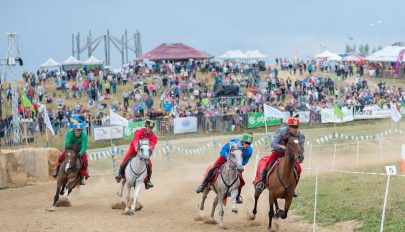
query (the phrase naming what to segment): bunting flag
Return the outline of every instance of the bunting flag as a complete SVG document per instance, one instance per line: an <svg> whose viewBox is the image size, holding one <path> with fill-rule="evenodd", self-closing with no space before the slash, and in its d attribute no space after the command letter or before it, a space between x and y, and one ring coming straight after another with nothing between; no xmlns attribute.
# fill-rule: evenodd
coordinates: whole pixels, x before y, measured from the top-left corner
<svg viewBox="0 0 405 232"><path fill-rule="evenodd" d="M30 108L32 112L33 111L34 112L35 110L32 104L25 93L25 92L22 88L20 98L22 107L26 108Z"/></svg>

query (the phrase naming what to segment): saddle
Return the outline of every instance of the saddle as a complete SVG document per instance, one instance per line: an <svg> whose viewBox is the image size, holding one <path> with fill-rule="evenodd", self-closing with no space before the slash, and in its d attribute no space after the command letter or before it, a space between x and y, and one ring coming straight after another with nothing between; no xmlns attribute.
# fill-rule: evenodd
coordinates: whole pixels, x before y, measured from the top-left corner
<svg viewBox="0 0 405 232"><path fill-rule="evenodd" d="M270 163L267 169L268 170L267 173L266 179L269 178L270 174L280 165L280 161L285 158L283 157L280 158ZM294 163L294 176L297 181L298 179L298 168L295 162ZM267 183L266 184L267 186Z"/></svg>

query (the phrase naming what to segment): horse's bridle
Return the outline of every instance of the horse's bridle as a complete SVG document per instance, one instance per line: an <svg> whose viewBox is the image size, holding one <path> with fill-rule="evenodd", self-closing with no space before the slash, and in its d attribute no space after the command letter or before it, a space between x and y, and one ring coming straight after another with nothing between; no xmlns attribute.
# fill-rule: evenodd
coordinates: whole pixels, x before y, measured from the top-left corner
<svg viewBox="0 0 405 232"><path fill-rule="evenodd" d="M231 151L230 149L229 155L233 155L234 156L230 159L230 163L232 164L231 168L236 170L237 166L237 165L232 158L235 156L234 152L235 150L239 150L243 151L240 149L232 149Z"/></svg>

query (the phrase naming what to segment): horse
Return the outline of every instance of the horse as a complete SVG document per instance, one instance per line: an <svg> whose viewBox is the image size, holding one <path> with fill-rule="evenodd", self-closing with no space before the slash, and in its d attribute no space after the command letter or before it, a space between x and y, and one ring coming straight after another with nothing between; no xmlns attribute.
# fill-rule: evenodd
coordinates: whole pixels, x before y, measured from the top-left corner
<svg viewBox="0 0 405 232"><path fill-rule="evenodd" d="M120 190L117 194L118 197L122 197L124 186L126 186L127 193L126 196L126 205L125 209L124 214L129 215L134 214L136 205L139 198L141 188L147 175L147 169L146 165L151 155L151 151L149 141L145 139L141 139L138 144L137 155L131 159L125 169L125 179L122 180ZM130 194L132 186L135 189L133 197L133 201L131 207L129 208L131 199Z"/></svg>
<svg viewBox="0 0 405 232"><path fill-rule="evenodd" d="M269 201L270 209L268 214L269 218L268 230L271 230L273 216L276 220L279 217L283 219L287 218L287 214L292 202L296 185L298 181L298 177L294 174L294 167L295 163L294 160L302 161L304 157L303 152L301 146L300 138L290 135L287 136L288 142L285 151L284 157L280 158L278 166L273 169L276 169L269 173L267 173L266 182L267 189L269 190ZM255 197L254 209L250 215L250 219L254 221L257 211L257 203L262 191L255 190L254 199ZM280 210L278 206L277 199L285 199L284 210ZM276 210L276 214L275 216L273 205L275 206Z"/></svg>
<svg viewBox="0 0 405 232"><path fill-rule="evenodd" d="M224 209L224 205L227 198L231 197L232 208L232 212L236 214L238 213L238 209L236 203L238 192L238 188L240 184L240 180L239 175L244 169L242 163L242 151L239 145L235 143L230 143L230 151L226 163L220 167L220 171L219 176L214 182L206 187L203 192L202 200L199 206L199 210L204 210L204 204L208 194L212 190L217 194L214 200L213 205L210 216L210 221L215 221L214 216L215 210L219 202L219 214L220 222L219 220L220 227L224 227L223 223Z"/></svg>
<svg viewBox="0 0 405 232"><path fill-rule="evenodd" d="M61 165L58 172L57 177L57 186L55 195L53 205L50 210L51 211L55 210L55 205L59 199L59 195L62 195L62 198L67 199L68 196L75 187L79 186L80 179L79 172L81 165L80 159L77 156L80 150L80 146L76 144L70 146L65 149L65 153L64 160Z"/></svg>

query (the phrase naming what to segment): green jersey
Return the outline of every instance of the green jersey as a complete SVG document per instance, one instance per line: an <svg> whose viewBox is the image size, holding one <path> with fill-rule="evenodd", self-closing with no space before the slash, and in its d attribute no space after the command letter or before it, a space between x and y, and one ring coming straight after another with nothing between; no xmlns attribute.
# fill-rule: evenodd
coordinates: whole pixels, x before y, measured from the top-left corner
<svg viewBox="0 0 405 232"><path fill-rule="evenodd" d="M88 145L87 146L88 141L88 137L86 133L82 130L80 137L77 137L75 134L74 130L70 130L72 131L67 132L66 136L65 147L75 144L76 144L80 145L81 149L79 153L79 156L82 157L83 153L85 153L87 149Z"/></svg>

